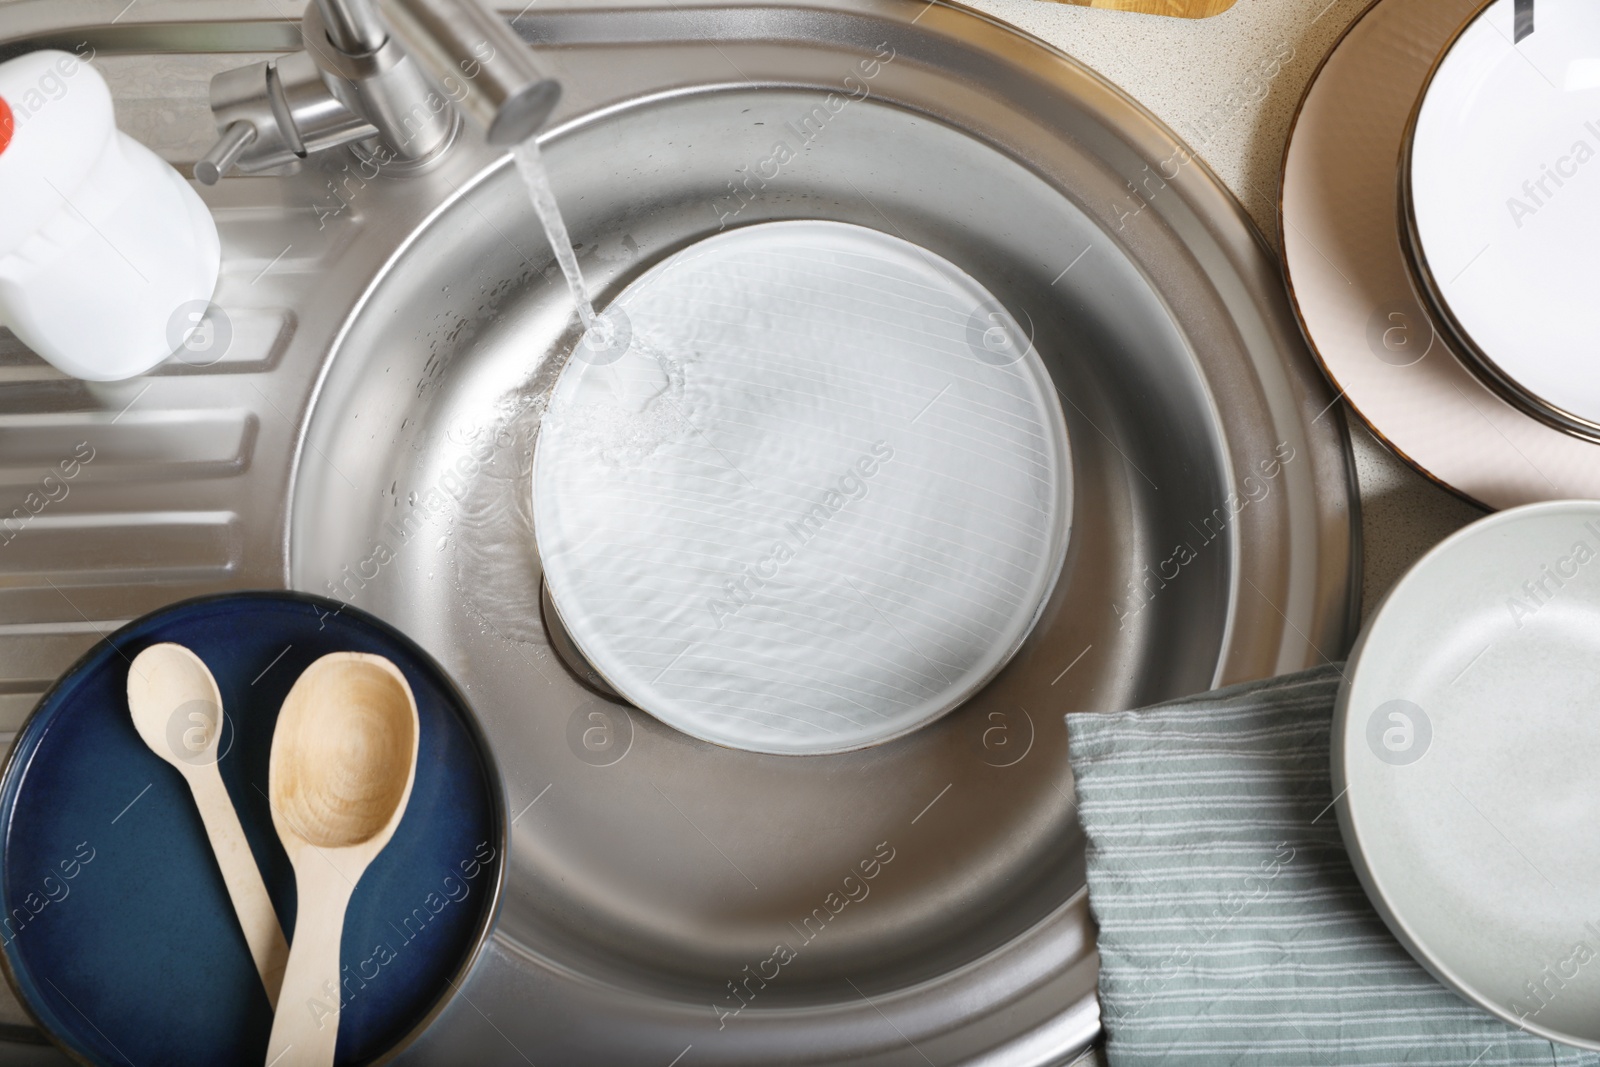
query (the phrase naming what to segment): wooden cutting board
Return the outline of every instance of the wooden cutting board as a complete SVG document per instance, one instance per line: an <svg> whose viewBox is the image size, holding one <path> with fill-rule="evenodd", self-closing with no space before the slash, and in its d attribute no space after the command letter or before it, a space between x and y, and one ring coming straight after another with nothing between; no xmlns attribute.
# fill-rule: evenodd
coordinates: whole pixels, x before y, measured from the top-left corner
<svg viewBox="0 0 1600 1067"><path fill-rule="evenodd" d="M1204 18L1219 14L1234 6L1237 0L1058 0L1072 5L1187 18Z"/></svg>

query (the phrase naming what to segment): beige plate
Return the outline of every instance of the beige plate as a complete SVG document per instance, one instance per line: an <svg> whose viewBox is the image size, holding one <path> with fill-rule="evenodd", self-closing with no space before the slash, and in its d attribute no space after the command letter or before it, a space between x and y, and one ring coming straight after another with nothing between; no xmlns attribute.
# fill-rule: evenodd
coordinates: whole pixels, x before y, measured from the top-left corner
<svg viewBox="0 0 1600 1067"><path fill-rule="evenodd" d="M1451 351L1412 287L1403 249L1398 170L1408 119L1438 57L1483 0L1377 0L1330 53L1305 95L1286 150L1280 207L1286 272L1301 325L1328 374L1359 413L1398 454L1450 489L1494 509L1562 498L1600 497L1600 446L1562 433L1522 413L1491 392Z"/></svg>

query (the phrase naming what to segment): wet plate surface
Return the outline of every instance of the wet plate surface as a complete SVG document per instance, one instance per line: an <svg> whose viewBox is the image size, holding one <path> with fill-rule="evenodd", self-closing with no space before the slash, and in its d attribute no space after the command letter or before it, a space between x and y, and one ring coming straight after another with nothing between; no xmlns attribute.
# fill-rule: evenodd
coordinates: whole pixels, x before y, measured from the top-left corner
<svg viewBox="0 0 1600 1067"><path fill-rule="evenodd" d="M541 425L532 506L546 580L567 629L593 666L631 702L694 736L738 748L793 755L845 751L906 733L946 712L984 684L1025 638L1061 568L1070 508L1069 461L1060 404L1026 331L989 294L951 264L890 234L840 223L778 222L736 229L691 246L643 276L607 308L601 326L615 331L603 349L587 336L563 371Z"/></svg>

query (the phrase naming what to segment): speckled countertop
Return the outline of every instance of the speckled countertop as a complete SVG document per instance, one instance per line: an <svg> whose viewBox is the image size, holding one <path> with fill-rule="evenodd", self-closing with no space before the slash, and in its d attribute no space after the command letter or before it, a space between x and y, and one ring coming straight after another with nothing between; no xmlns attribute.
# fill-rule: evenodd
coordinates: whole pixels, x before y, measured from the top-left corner
<svg viewBox="0 0 1600 1067"><path fill-rule="evenodd" d="M1209 19L1189 20L1078 7L1041 0L965 0L971 6L1033 34L1091 66L1142 103L1186 139L1242 201L1272 245L1278 247L1276 209L1282 156L1299 99L1322 61L1348 27L1371 3L1367 0L1241 0L1227 12ZM1364 618L1412 563L1446 535L1485 514L1436 485L1396 458L1369 434L1355 413L1348 411L1364 509Z"/></svg>

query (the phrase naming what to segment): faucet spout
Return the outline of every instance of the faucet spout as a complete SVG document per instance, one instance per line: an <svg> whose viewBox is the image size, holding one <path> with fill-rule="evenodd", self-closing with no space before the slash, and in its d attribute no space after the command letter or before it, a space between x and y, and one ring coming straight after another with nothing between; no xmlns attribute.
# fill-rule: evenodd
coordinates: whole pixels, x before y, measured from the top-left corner
<svg viewBox="0 0 1600 1067"><path fill-rule="evenodd" d="M387 40L388 34L371 0L315 0L329 41L342 52L352 55L364 55L376 53Z"/></svg>
<svg viewBox="0 0 1600 1067"><path fill-rule="evenodd" d="M391 27L410 51L470 116L484 127L489 144L510 147L536 134L544 125L560 96L560 84L542 74L535 63L533 54L502 17L475 0L380 0L380 6Z"/></svg>

